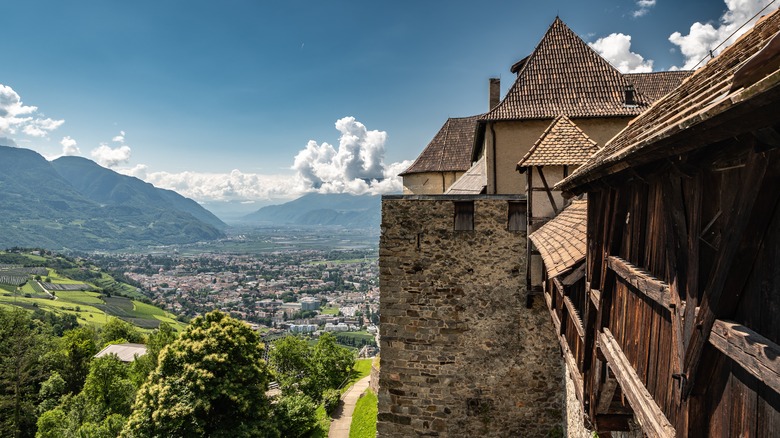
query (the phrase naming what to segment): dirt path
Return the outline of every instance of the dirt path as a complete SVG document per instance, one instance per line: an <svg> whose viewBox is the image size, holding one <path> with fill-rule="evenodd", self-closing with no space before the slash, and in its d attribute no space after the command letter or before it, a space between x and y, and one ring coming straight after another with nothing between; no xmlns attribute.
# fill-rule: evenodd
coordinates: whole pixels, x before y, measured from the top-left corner
<svg viewBox="0 0 780 438"><path fill-rule="evenodd" d="M352 419L352 415L354 411L356 403L361 394L365 391L369 384L370 376L366 376L355 383L342 397L343 404L334 412L328 435L329 438L348 438Z"/></svg>

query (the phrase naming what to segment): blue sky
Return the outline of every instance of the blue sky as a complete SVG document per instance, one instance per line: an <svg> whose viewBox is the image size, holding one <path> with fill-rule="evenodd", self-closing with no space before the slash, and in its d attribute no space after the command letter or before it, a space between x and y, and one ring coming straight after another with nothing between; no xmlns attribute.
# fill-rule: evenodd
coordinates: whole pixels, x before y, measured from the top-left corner
<svg viewBox="0 0 780 438"><path fill-rule="evenodd" d="M397 179L374 187L360 182L390 176L420 152L447 117L472 115L486 111L488 77L501 76L503 93L514 79L508 67L531 52L557 14L589 44L606 37L597 47L629 68L664 70L683 65L705 51L770 0L686 1L657 0L525 1L287 1L283 2L170 0L98 1L31 0L5 3L0 8L0 23L5 39L0 80L0 136L45 155L78 154L204 202L231 201L247 203L294 196L316 187L329 191L375 192L398 189Z"/></svg>

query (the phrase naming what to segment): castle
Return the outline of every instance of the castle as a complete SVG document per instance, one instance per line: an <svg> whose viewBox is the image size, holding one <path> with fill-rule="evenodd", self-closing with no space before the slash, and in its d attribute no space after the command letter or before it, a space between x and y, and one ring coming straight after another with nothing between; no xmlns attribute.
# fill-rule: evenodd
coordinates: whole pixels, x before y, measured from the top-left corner
<svg viewBox="0 0 780 438"><path fill-rule="evenodd" d="M404 195L383 197L380 259L381 359L378 431L380 437L435 436L588 436L593 430L601 435L698 436L719 435L771 436L769 422L779 421L780 356L780 325L769 315L780 300L778 214L779 138L776 114L780 106L780 45L776 37L780 16L775 12L699 71L621 74L556 18L534 51L511 67L516 82L499 102L497 80L491 80L490 107L485 114L449 120L404 174Z"/></svg>

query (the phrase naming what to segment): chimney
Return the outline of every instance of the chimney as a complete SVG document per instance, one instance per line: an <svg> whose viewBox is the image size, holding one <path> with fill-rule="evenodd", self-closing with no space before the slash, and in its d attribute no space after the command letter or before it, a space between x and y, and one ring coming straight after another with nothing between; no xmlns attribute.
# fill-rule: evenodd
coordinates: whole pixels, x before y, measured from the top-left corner
<svg viewBox="0 0 780 438"><path fill-rule="evenodd" d="M500 78L489 78L489 106L488 111L492 110L495 107L499 104L500 100Z"/></svg>
<svg viewBox="0 0 780 438"><path fill-rule="evenodd" d="M634 106L636 105L635 94L635 90L633 84L629 84L625 86L625 102L624 102L626 106Z"/></svg>

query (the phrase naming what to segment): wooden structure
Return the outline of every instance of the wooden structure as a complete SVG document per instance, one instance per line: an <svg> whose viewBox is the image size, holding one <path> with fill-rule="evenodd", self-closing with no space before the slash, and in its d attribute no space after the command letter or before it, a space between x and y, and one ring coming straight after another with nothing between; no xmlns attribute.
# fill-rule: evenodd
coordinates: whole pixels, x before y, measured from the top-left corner
<svg viewBox="0 0 780 438"><path fill-rule="evenodd" d="M575 362L577 391L587 416L601 436L627 428L627 419L633 414L647 436L776 436L780 420L780 208L780 11L760 20L753 29L631 123L592 158L556 187L571 195L587 195L587 247L584 272L584 309L577 309L576 291L569 292L564 284L551 305L553 322L558 318L561 335ZM569 334L572 318L565 315L570 301L583 326L573 328L580 340Z"/></svg>

